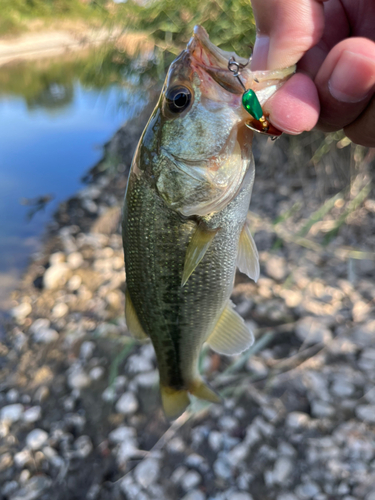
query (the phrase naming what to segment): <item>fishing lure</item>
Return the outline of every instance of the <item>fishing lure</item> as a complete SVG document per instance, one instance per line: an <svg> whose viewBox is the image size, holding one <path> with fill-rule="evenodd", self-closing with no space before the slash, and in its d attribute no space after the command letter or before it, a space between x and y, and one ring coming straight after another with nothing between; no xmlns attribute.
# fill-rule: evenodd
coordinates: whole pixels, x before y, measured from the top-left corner
<svg viewBox="0 0 375 500"><path fill-rule="evenodd" d="M246 89L240 77L240 71L248 65L250 60L245 64L238 63L232 55L228 62L228 68L233 74L233 76L237 79L244 91L242 98L242 104L245 109L254 119L246 123L247 127L256 132L272 136L272 140L276 140L283 132L279 130L270 123L268 117L265 116L255 91L251 89ZM257 83L260 83L256 80Z"/></svg>

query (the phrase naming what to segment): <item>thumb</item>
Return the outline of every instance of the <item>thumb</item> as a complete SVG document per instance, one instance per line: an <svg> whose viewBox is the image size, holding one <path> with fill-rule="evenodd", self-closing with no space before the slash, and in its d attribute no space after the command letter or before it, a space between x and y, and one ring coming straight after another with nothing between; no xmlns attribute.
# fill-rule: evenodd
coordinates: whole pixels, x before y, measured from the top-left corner
<svg viewBox="0 0 375 500"><path fill-rule="evenodd" d="M297 63L306 51L318 43L323 33L324 25L324 17L323 0L252 0L253 10L256 22L257 34L251 66L251 70L271 70L290 66Z"/></svg>

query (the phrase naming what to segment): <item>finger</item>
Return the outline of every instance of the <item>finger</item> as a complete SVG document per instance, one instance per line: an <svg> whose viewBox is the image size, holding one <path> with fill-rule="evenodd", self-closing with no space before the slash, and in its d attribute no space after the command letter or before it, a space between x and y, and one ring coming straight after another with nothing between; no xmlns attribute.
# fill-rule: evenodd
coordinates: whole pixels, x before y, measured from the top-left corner
<svg viewBox="0 0 375 500"><path fill-rule="evenodd" d="M293 135L310 130L315 126L318 120L320 108L318 96L316 88L313 82L308 76L301 73L297 73L286 82L266 103L264 110L270 114L270 120L273 125L283 131Z"/></svg>
<svg viewBox="0 0 375 500"><path fill-rule="evenodd" d="M353 122L348 126L343 129L345 133L354 143L369 147L375 147L375 95L370 103L362 114Z"/></svg>
<svg viewBox="0 0 375 500"><path fill-rule="evenodd" d="M252 0L253 10L257 27L257 34L251 66L251 70L266 69L276 69L293 65L301 58L303 54L317 43L322 36L324 25L323 0Z"/></svg>
<svg viewBox="0 0 375 500"><path fill-rule="evenodd" d="M331 50L320 69L315 79L321 105L321 112L318 127L325 131L338 130L348 125L358 118L365 109L372 97L375 87L375 43L365 38L350 38L339 43Z"/></svg>

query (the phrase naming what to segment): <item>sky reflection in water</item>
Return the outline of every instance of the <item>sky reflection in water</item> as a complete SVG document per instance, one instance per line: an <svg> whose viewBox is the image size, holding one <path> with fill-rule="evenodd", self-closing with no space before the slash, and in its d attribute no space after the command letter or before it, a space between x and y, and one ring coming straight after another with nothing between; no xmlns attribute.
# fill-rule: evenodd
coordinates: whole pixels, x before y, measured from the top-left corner
<svg viewBox="0 0 375 500"><path fill-rule="evenodd" d="M77 82L72 87L50 86L42 102L26 103L24 99L8 96L0 96L0 293L0 306L13 281L19 277L33 251L37 250L40 236L59 203L77 191L82 185L80 180L83 174L101 158L103 145L123 123L143 106L141 95L129 95L125 89L115 85L103 90L87 90ZM30 221L26 219L31 207L20 204L22 198L31 199L50 194L54 197L44 210L36 213ZM60 103L54 106L54 100Z"/></svg>

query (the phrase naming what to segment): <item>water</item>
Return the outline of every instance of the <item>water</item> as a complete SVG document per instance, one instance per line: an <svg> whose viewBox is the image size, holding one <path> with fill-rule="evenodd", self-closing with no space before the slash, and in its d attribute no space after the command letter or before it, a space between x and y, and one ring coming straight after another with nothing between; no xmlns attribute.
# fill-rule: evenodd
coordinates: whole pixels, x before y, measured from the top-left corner
<svg viewBox="0 0 375 500"><path fill-rule="evenodd" d="M120 126L145 104L143 92L115 84L107 84L100 90L81 85L78 76L73 75L68 84L50 79L46 85L33 96L12 95L8 92L0 92L0 309L11 288L15 286L32 253L38 249L41 234L59 203L67 198L82 187L81 178L102 156L102 147ZM43 202L50 199L45 206ZM1 72L7 71L6 66Z"/></svg>

